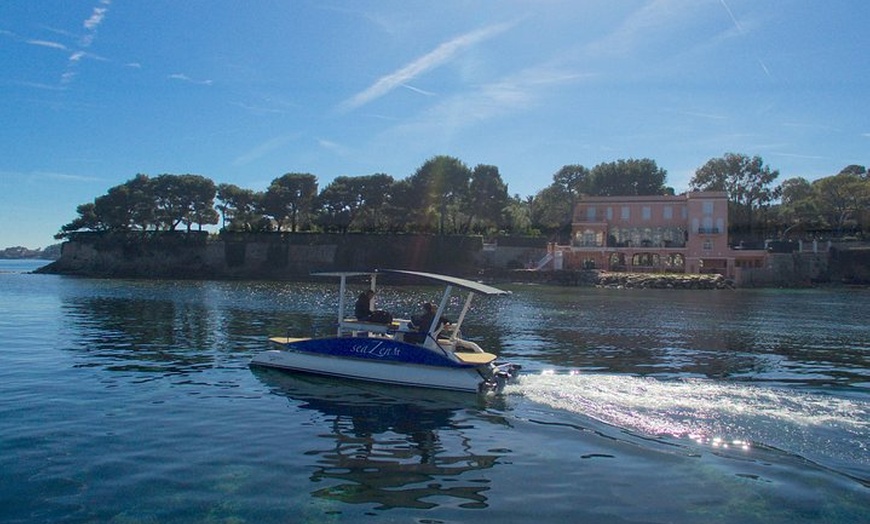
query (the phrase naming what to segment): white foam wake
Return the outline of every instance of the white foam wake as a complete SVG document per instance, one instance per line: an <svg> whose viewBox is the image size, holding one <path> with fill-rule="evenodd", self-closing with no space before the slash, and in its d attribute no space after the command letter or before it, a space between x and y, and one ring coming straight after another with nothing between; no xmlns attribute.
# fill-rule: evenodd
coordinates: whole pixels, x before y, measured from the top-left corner
<svg viewBox="0 0 870 524"><path fill-rule="evenodd" d="M836 453L843 453L834 449L845 445L848 458L861 457L869 463L867 446L870 441L870 403L855 400L797 392L788 390L697 379L666 381L622 375L592 374L558 374L545 372L539 375L522 375L517 383L508 387L507 394L520 394L533 401L558 409L587 416L608 424L646 435L688 438L713 445L748 447L751 441L800 453L812 449L827 448Z"/></svg>

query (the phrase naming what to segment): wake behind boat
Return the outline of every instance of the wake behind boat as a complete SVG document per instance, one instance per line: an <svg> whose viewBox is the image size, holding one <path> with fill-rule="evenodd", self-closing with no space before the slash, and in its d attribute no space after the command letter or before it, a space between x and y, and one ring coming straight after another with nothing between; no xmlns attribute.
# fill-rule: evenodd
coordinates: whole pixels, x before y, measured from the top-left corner
<svg viewBox="0 0 870 524"><path fill-rule="evenodd" d="M497 356L485 351L477 344L462 338L460 329L475 294L488 296L507 294L502 290L469 280L439 274L401 270L380 270L373 272L341 272L319 273L315 275L338 277L340 281L337 334L333 336L316 338L273 337L268 340L281 347L255 355L250 364L256 366L398 385L470 392L501 391L507 381L514 377L519 369L518 365L496 362ZM445 285L440 303L426 316L422 325L415 325L410 319L394 319L376 315L366 318L348 317L346 311L347 278L352 277L369 277L372 292L376 291L377 277L382 274L394 274L426 279ZM466 294L462 309L455 323L443 324L443 315L455 288Z"/></svg>

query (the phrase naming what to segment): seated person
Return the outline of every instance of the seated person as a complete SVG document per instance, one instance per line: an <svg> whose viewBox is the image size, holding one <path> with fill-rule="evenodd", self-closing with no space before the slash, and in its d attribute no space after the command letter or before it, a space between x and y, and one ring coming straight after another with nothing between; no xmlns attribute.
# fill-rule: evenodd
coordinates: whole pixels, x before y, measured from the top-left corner
<svg viewBox="0 0 870 524"><path fill-rule="evenodd" d="M373 290L369 289L360 294L355 305L355 316L357 320L378 323L388 324L392 322L392 315L385 311L377 310L371 311L371 303L375 293Z"/></svg>
<svg viewBox="0 0 870 524"><path fill-rule="evenodd" d="M423 303L423 314L421 315L412 317L410 327L416 331L415 333L409 333L405 335L405 342L422 343L425 339L429 329L435 317L436 311L435 305L429 302ZM445 317L440 317L440 325L450 323Z"/></svg>

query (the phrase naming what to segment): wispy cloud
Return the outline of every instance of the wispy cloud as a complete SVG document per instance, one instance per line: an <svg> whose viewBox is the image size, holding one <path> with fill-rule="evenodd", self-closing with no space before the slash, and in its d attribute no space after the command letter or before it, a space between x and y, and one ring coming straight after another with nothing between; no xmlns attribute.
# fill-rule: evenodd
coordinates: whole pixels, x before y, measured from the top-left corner
<svg viewBox="0 0 870 524"><path fill-rule="evenodd" d="M85 30L85 34L81 38L79 42L80 49L72 53L68 59L66 69L61 76L61 84L66 85L72 82L77 74L76 70L79 62L83 57L92 56L83 51L90 47L95 39L98 28L103 22L108 12L108 8L111 4L111 0L100 0L99 5L93 8L90 16L83 21L82 25Z"/></svg>
<svg viewBox="0 0 870 524"><path fill-rule="evenodd" d="M334 153L340 156L348 156L348 149L340 144L329 140L323 139L317 139L317 144L322 148L326 150Z"/></svg>
<svg viewBox="0 0 870 524"><path fill-rule="evenodd" d="M43 83L33 82L17 82L17 85L19 85L31 88L54 91L63 91L64 89L63 87L56 85L51 85Z"/></svg>
<svg viewBox="0 0 870 524"><path fill-rule="evenodd" d="M62 50L67 50L66 46L60 43L51 41L39 40L32 39L26 41L27 44L44 47Z"/></svg>
<svg viewBox="0 0 870 524"><path fill-rule="evenodd" d="M417 93L420 94L428 96L434 96L437 94L436 93L429 91L424 90L407 84L402 84L401 87Z"/></svg>
<svg viewBox="0 0 870 524"><path fill-rule="evenodd" d="M773 151L769 153L773 156L792 158L812 160L818 160L828 158L820 155L813 155L792 153L780 152Z"/></svg>
<svg viewBox="0 0 870 524"><path fill-rule="evenodd" d="M473 31L443 43L432 51L420 57L403 67L378 79L373 85L342 103L339 107L339 111L347 111L355 109L385 95L424 73L447 63L462 51L491 38L509 29L511 26L507 24L498 24Z"/></svg>
<svg viewBox="0 0 870 524"><path fill-rule="evenodd" d="M711 113L706 113L694 111L676 110L678 111L673 111L677 114L682 114L682 115L710 120L725 120L730 117L724 115Z"/></svg>
<svg viewBox="0 0 870 524"><path fill-rule="evenodd" d="M108 10L107 7L94 7L91 17L84 21L83 26L90 31L95 31L99 26L102 22ZM111 2L103 0L102 5L109 5Z"/></svg>
<svg viewBox="0 0 870 524"><path fill-rule="evenodd" d="M236 158L233 162L233 166L241 166L249 164L261 158L274 151L279 149L290 142L298 138L298 134L291 134L287 135L282 135L268 140L256 146L249 151Z"/></svg>
<svg viewBox="0 0 870 524"><path fill-rule="evenodd" d="M168 76L168 78L185 82L193 84L202 85L212 85L213 81L209 79L204 80L200 80L194 79L185 74L181 73L175 73Z"/></svg>
<svg viewBox="0 0 870 524"><path fill-rule="evenodd" d="M539 105L551 93L569 84L583 81L597 75L591 74L583 74L552 63L546 63L522 70L516 73L486 84L478 85L464 92L445 98L414 120L402 122L387 132L386 136L393 137L397 135L426 137L427 142L435 136L450 136L464 128L483 122L504 116L528 111Z"/></svg>
<svg viewBox="0 0 870 524"><path fill-rule="evenodd" d="M55 172L38 172L33 174L39 178L58 181L77 182L99 182L103 180L95 177Z"/></svg>
<svg viewBox="0 0 870 524"><path fill-rule="evenodd" d="M670 20L674 18L674 13L681 12L673 4L682 0L653 0L641 8L629 14L615 30L601 39L590 43L587 47L587 52L591 55L598 55L604 53L623 53L634 49L650 32L659 30Z"/></svg>
<svg viewBox="0 0 870 524"><path fill-rule="evenodd" d="M66 182L99 182L103 180L92 176L78 175L60 172L48 171L32 171L28 172L16 171L0 171L0 176L4 181L8 180L17 182L37 182L47 180Z"/></svg>

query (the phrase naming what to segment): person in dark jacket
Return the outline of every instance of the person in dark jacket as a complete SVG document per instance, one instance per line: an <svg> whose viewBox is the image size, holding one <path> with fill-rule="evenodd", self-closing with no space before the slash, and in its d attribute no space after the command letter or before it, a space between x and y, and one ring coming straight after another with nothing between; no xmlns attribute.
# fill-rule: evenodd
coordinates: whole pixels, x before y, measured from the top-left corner
<svg viewBox="0 0 870 524"><path fill-rule="evenodd" d="M388 324L392 322L392 315L386 311L378 310L373 311L371 308L372 300L375 294L374 290L368 289L360 294L356 302L354 315L357 320L378 323Z"/></svg>
<svg viewBox="0 0 870 524"><path fill-rule="evenodd" d="M368 320L372 317L371 302L375 293L373 290L369 289L362 292L357 299L355 306L355 312L354 316L359 320Z"/></svg>
<svg viewBox="0 0 870 524"><path fill-rule="evenodd" d="M412 317L410 327L417 332L410 335L410 340L407 334L404 340L419 343L424 341L437 311L436 306L430 302L423 303L423 314L421 315ZM440 325L450 323L443 315L440 319Z"/></svg>

